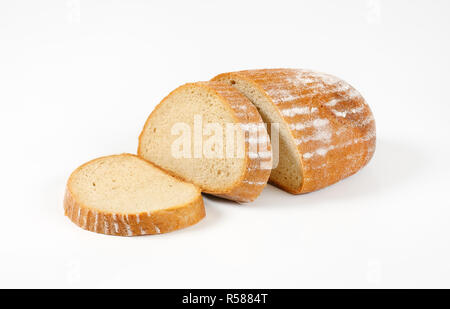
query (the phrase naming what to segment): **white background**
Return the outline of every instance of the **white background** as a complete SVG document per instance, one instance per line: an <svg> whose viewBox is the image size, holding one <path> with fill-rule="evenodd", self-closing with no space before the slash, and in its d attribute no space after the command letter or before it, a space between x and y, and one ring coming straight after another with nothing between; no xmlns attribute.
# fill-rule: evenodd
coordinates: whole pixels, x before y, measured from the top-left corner
<svg viewBox="0 0 450 309"><path fill-rule="evenodd" d="M380 0L310 1L191 1L11 1L0 1L0 124L1 138L0 185L0 287L67 287L226 288L369 288L450 287L450 228L449 175L450 105L448 93L450 86L450 1L384 1ZM151 110L169 92L183 83L208 79L222 72L245 69L276 67L309 68L337 75L354 85L365 97L374 112L377 124L377 150L370 164L355 175L330 187L310 194L293 196L269 185L255 202L244 206L205 196L207 217L196 226L164 235L127 238L107 236L84 231L73 224L64 216L62 203L65 183L72 170L86 161L102 155L136 151L138 134Z"/></svg>

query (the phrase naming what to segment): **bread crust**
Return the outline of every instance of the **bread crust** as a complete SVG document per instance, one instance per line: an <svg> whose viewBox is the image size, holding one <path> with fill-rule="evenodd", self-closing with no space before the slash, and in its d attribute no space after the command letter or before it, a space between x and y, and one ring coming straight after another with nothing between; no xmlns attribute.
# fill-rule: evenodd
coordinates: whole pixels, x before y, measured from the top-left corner
<svg viewBox="0 0 450 309"><path fill-rule="evenodd" d="M331 75L308 70L292 69L264 69L262 70L250 70L220 74L211 80L216 81L229 81L235 79L241 79L251 84L263 94L276 109L289 128L292 139L296 142L303 179L301 185L297 188L292 188L271 178L270 182L286 191L295 194L306 193L326 187L355 173L368 163L372 157L376 147L376 127L372 112L360 93L344 81Z"/></svg>
<svg viewBox="0 0 450 309"><path fill-rule="evenodd" d="M202 196L199 188L198 193L193 200L185 204L174 206L169 208L135 214L125 214L102 211L93 209L87 205L81 204L71 190L71 182L72 176L85 166L98 160L113 156L100 157L82 165L75 170L69 178L66 188L64 200L64 205L65 215L73 222L77 225L86 230L98 233L117 236L136 236L167 233L176 230L190 226L200 221L206 215ZM138 157L131 154L123 154L117 156L129 156ZM159 168L150 162L146 161L149 164L159 169Z"/></svg>
<svg viewBox="0 0 450 309"><path fill-rule="evenodd" d="M165 101L169 97L175 92L187 87L202 87L214 93L228 108L236 122L241 124L241 129L249 127L251 128L258 127L260 131L258 136L267 141L265 145L265 151L261 151L258 146L256 153L250 151L255 147L250 143L254 142L249 138L245 140L245 164L240 179L223 190L219 191L208 188L201 188L202 192L214 195L241 203L250 202L256 199L260 194L266 185L269 178L272 164L272 158L271 147L268 135L262 119L256 108L247 98L234 88L225 83L217 82L198 82L194 83L188 83L179 87L173 91L157 105L148 118L139 137L138 155L143 159L142 150L143 136L151 122L152 115ZM189 182L189 181L169 170L164 169L167 173Z"/></svg>

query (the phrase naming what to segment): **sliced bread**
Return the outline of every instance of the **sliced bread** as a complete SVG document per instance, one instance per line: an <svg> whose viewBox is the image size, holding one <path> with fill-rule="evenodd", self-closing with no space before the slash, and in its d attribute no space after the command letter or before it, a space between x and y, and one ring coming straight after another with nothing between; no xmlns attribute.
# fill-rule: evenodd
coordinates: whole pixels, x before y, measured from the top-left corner
<svg viewBox="0 0 450 309"><path fill-rule="evenodd" d="M170 173L200 187L203 192L240 202L251 202L260 194L267 182L272 165L272 156L269 137L261 117L253 104L241 93L226 83L210 82L198 82L184 85L174 90L156 107L147 120L139 139L138 155L143 158L159 166Z"/></svg>
<svg viewBox="0 0 450 309"><path fill-rule="evenodd" d="M150 163L143 160L134 155L123 154L99 158L84 164L74 171L68 180L64 202L65 213L74 223L87 230L110 235L130 236L165 233L195 224L205 216L203 201L199 188L192 184L186 183L164 172Z"/></svg>
<svg viewBox="0 0 450 309"><path fill-rule="evenodd" d="M211 80L228 83L247 97L257 107L265 123L278 123L280 131L279 148L279 163L270 176L270 182L289 192L296 194L314 191L334 183L356 172L369 162L374 152L376 140L375 123L371 110L360 93L344 81L333 76L308 70L292 69L266 69L264 70L251 70L220 74Z"/></svg>

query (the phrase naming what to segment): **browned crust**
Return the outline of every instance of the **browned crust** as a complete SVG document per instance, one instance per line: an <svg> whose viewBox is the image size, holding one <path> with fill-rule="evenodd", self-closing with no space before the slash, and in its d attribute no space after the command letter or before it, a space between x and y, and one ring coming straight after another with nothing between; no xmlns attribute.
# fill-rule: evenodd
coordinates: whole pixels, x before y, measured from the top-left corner
<svg viewBox="0 0 450 309"><path fill-rule="evenodd" d="M330 137L326 142L311 138L313 132L310 127L305 130L290 130L293 139L304 140L297 147L302 168L303 180L301 186L297 188L292 188L271 178L270 182L283 189L294 194L305 193L317 190L332 184L355 173L368 163L373 155L376 143L375 124L372 112L362 96L346 82L339 80L339 85L345 86L345 90L341 91L337 87L331 86L315 76L316 72L311 72L311 79L317 79L308 84L294 85L287 80L294 80L300 70L290 69L265 69L263 70L251 70L220 74L212 79L223 81L235 78L242 79L253 84L277 109L288 126L298 124L311 122L315 119L327 119L332 133ZM310 114L301 114L290 117L282 115L280 111L294 108L315 108L317 112L314 117ZM339 100L339 105L334 109L324 104L333 100ZM336 78L329 75L321 74L325 78ZM345 117L339 117L339 112L345 113ZM287 94L291 98L288 100L284 99ZM317 91L319 85L323 91ZM358 110L357 113L350 112Z"/></svg>
<svg viewBox="0 0 450 309"><path fill-rule="evenodd" d="M217 195L222 197L240 202L249 202L255 200L260 194L266 185L271 173L271 169L261 169L260 166L272 166L272 156L265 158L249 156L251 146L248 138L245 142L246 158L246 170L240 182L229 192L225 194ZM203 82L214 91L225 100L223 101L230 106L236 118L236 122L244 125L248 124L257 125L263 125L264 123L257 109L247 98L234 88L225 83L217 82ZM266 152L271 152L270 140L266 128L259 131L259 138L264 138L268 141L265 146ZM245 112L242 112L242 107L245 107Z"/></svg>
<svg viewBox="0 0 450 309"><path fill-rule="evenodd" d="M195 83L189 83L181 86L174 90L159 103L148 118L139 137L138 155L142 157L142 142L144 133L149 125L153 114L165 101L169 97L175 92L187 87L203 87L216 94L229 109L236 120L236 122L245 125L253 125L251 124L265 125L261 117L256 108L247 98L234 88L225 83L213 82L199 82ZM266 185L270 175L270 169L260 169L261 163L270 165L271 167L272 157L266 158L257 158L249 156L250 143L246 140L245 148L246 152L246 161L245 168L239 180L228 187L221 191L214 190L206 187L201 188L203 192L238 202L251 202L257 198ZM260 132L260 137L265 136L269 140L266 129ZM181 175L175 175L172 171L166 170L165 171L186 181ZM265 146L270 153L270 142ZM241 113L244 106L246 113Z"/></svg>
<svg viewBox="0 0 450 309"><path fill-rule="evenodd" d="M64 206L65 214L70 220L83 229L98 233L119 236L135 236L165 233L190 226L198 222L205 217L205 210L202 196L198 188L198 194L193 200L185 204L171 207L171 208L157 210L149 212L144 212L137 214L127 214L113 213L102 211L98 211L90 207L79 202L76 197L71 191L71 182L72 176L86 165L107 157L105 157L95 159L84 164L76 169L69 178L66 189L64 200ZM129 154L122 154L121 156L137 156ZM156 166L146 161L149 165Z"/></svg>

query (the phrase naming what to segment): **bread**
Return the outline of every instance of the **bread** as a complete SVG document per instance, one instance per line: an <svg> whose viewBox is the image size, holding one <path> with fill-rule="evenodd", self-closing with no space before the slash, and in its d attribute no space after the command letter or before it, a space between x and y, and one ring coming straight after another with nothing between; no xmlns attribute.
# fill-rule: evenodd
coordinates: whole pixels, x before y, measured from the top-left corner
<svg viewBox="0 0 450 309"><path fill-rule="evenodd" d="M74 171L68 180L64 202L65 213L74 223L87 230L104 234L124 236L130 236L165 233L195 224L205 216L203 201L199 188L192 184L186 183L167 174L158 168L134 155L124 154L99 158L84 164Z"/></svg>
<svg viewBox="0 0 450 309"><path fill-rule="evenodd" d="M360 93L347 83L333 76L308 70L290 69L267 69L263 70L251 70L220 74L211 80L228 83L245 95L257 107L265 123L280 123L279 163L270 176L270 182L289 192L296 194L314 191L334 183L356 172L368 163L374 153L376 140L375 123L371 110Z"/></svg>
<svg viewBox="0 0 450 309"><path fill-rule="evenodd" d="M254 200L262 191L270 175L272 156L270 146L270 140L263 122L255 106L237 90L225 83L209 82L198 82L184 85L174 90L156 107L147 120L139 139L138 155L143 158L159 166L170 173L200 187L203 192L216 195L239 202L249 202Z"/></svg>

